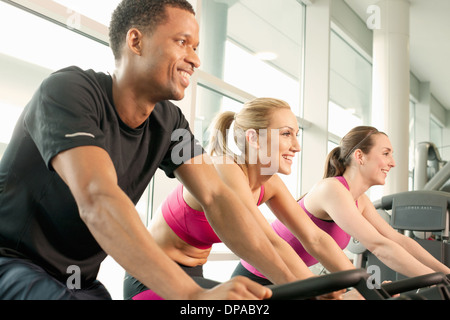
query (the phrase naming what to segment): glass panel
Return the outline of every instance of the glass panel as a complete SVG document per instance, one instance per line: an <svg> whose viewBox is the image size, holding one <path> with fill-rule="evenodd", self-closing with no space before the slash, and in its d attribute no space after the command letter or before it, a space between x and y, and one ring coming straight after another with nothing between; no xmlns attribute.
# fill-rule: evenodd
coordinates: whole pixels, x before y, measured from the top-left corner
<svg viewBox="0 0 450 320"><path fill-rule="evenodd" d="M52 0L58 3L74 11L92 19L107 26L109 26L111 15L114 10L121 1L122 0L109 0L105 1L79 0L74 1L72 0Z"/></svg>
<svg viewBox="0 0 450 320"><path fill-rule="evenodd" d="M2 150L9 141L15 123L23 108L42 80L54 70L72 65L104 71L112 70L114 62L110 48L39 17L0 1L0 3L0 58L0 87L2 94L0 98L0 141L3 145Z"/></svg>
<svg viewBox="0 0 450 320"><path fill-rule="evenodd" d="M50 70L55 70L72 65L76 65L82 68L94 68L98 71L106 71L113 70L114 64L113 56L109 47L85 37L58 25L29 13L11 6L0 1L0 37L2 40L0 43L0 53L2 53L30 63L44 67Z"/></svg>
<svg viewBox="0 0 450 320"><path fill-rule="evenodd" d="M327 148L327 154L329 154L332 150L338 146L339 146L339 144L332 141L328 141Z"/></svg>
<svg viewBox="0 0 450 320"><path fill-rule="evenodd" d="M442 128L436 121L431 118L430 121L430 141L434 143L440 152L441 153L442 151L440 150L442 146L442 133L443 129Z"/></svg>
<svg viewBox="0 0 450 320"><path fill-rule="evenodd" d="M0 102L0 143L7 144L9 143L15 124L21 113L24 108L17 108L7 104Z"/></svg>
<svg viewBox="0 0 450 320"><path fill-rule="evenodd" d="M301 115L300 104L300 80L302 72L303 13L305 8L295 0L284 0L281 5L279 1L265 0L240 0L238 1L202 1L200 58L202 62L201 68L206 72L229 83L257 97L268 96L283 99L290 104L297 115Z"/></svg>
<svg viewBox="0 0 450 320"><path fill-rule="evenodd" d="M366 124L370 124L371 118L372 66L367 60L337 34L332 31L330 42L330 96L329 119L329 131L341 137L356 125Z"/></svg>
<svg viewBox="0 0 450 320"><path fill-rule="evenodd" d="M194 131L196 138L201 142L203 147L206 147L208 142L209 136L208 128L212 120L218 113L228 111L238 112L242 107L243 103L236 101L206 87L199 85L197 89L196 112Z"/></svg>
<svg viewBox="0 0 450 320"><path fill-rule="evenodd" d="M351 129L356 126L362 125L363 123L362 119L357 115L355 114L353 110L344 108L336 104L329 100L329 114L328 131L340 137L342 137Z"/></svg>

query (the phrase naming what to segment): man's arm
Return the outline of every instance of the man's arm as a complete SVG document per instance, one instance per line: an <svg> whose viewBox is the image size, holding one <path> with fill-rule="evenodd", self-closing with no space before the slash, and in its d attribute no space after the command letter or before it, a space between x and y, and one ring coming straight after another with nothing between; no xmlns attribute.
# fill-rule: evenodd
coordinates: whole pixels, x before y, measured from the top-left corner
<svg viewBox="0 0 450 320"><path fill-rule="evenodd" d="M259 224L233 190L228 187L221 179L208 155L204 154L195 158L188 164L184 164L174 171L176 176L203 207L206 217L214 230L222 241L237 255L256 267L274 283L280 284L297 280L280 256Z"/></svg>
<svg viewBox="0 0 450 320"><path fill-rule="evenodd" d="M116 172L109 156L106 151L98 147L86 146L72 149L62 152L52 159L52 166L69 187L79 208L80 215L94 237L106 253L110 255L127 271L164 298L169 299L190 299L199 298L216 299L263 298L269 296L271 292L244 279L224 284L208 291L202 289L174 262L159 248L141 221L137 212L132 202L118 186Z"/></svg>

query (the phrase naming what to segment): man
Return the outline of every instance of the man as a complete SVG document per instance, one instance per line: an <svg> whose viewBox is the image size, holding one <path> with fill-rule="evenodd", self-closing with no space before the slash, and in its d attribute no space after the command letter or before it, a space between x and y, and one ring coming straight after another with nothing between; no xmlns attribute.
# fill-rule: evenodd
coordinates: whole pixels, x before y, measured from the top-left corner
<svg viewBox="0 0 450 320"><path fill-rule="evenodd" d="M201 148L197 148L187 122L179 109L167 100L182 100L190 77L200 64L196 53L199 31L192 7L186 0L123 0L114 13L110 29L111 46L115 56L116 68L113 76L73 67L57 71L44 81L22 114L0 166L0 299L110 299L105 288L95 280L101 262L108 253L131 274L166 299L262 299L270 296L271 291L244 278L234 279L209 290L202 289L158 247L140 220L134 205L139 199L157 168L163 169L168 176L178 178L201 203L212 225L231 250L265 271L280 277L273 282L287 282L295 279L262 232L257 237L247 238L245 229L258 224L238 214L246 209L230 189L223 184ZM70 289L68 285L72 270L79 271L81 288ZM170 153L181 146L186 151L180 156L183 163L194 157L192 163L179 164ZM186 133L180 141L171 141L171 133L177 129L184 129Z"/></svg>

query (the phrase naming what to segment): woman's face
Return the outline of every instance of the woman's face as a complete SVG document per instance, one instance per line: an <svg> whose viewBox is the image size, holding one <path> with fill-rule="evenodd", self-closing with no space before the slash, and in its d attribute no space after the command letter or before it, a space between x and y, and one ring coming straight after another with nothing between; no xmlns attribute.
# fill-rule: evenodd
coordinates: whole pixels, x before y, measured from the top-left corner
<svg viewBox="0 0 450 320"><path fill-rule="evenodd" d="M386 135L382 134L376 134L371 137L373 139L374 145L368 154L363 154L361 169L365 177L369 179L371 185L384 185L387 175L391 168L395 167L395 162L393 156L393 148L389 139Z"/></svg>
<svg viewBox="0 0 450 320"><path fill-rule="evenodd" d="M294 155L301 150L297 137L299 130L297 120L295 116L291 110L286 108L280 108L273 112L267 130L260 131L259 140L259 160L262 165L262 174L270 174L281 173L287 175L291 173Z"/></svg>

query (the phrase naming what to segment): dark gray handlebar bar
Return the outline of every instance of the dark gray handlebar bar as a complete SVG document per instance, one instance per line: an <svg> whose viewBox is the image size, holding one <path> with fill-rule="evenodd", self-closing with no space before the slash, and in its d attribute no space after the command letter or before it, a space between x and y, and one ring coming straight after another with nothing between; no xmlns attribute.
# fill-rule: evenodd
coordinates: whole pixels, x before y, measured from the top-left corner
<svg viewBox="0 0 450 320"><path fill-rule="evenodd" d="M368 299L381 300L388 297L387 293L369 289L366 282L369 276L365 269L353 269L351 270L343 271L297 281L286 284L269 286L272 291L272 300L293 300L308 299L332 292L351 287L356 288L364 298Z"/></svg>
<svg viewBox="0 0 450 320"><path fill-rule="evenodd" d="M391 295L418 289L434 285L440 284L449 285L450 281L444 273L439 272L435 273L427 274L426 275L409 278L389 283L382 284L382 288Z"/></svg>

